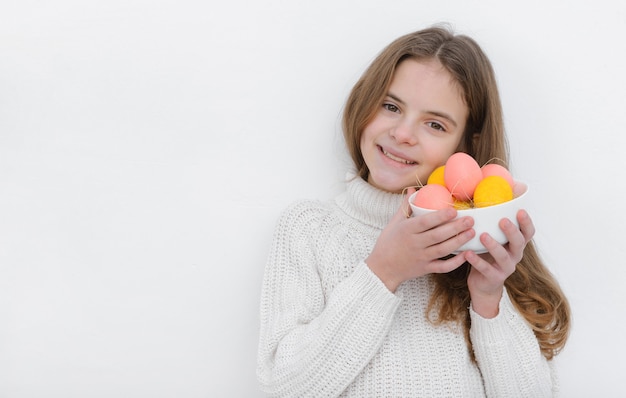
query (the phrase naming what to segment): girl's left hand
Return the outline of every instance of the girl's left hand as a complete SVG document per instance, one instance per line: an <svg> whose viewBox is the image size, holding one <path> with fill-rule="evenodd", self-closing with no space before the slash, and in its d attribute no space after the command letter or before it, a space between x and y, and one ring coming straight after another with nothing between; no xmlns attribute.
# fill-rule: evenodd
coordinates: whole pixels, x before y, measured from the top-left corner
<svg viewBox="0 0 626 398"><path fill-rule="evenodd" d="M509 219L501 219L499 226L509 241L504 246L498 243L485 232L480 237L480 241L489 252L479 255L470 250L464 253L466 260L472 265L467 281L473 310L484 318L493 318L499 313L499 304L503 291L504 282L515 270L517 265L522 259L524 249L535 233L535 229L531 219L526 211L520 210L517 214L517 220L519 224L519 230Z"/></svg>

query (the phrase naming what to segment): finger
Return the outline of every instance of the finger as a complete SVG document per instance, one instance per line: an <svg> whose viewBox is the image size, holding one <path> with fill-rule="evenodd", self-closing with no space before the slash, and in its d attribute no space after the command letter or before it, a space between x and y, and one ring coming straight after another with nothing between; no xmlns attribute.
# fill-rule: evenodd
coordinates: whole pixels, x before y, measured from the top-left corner
<svg viewBox="0 0 626 398"><path fill-rule="evenodd" d="M437 238L427 237L437 242L435 242L426 248L428 255L433 257L438 258L448 255L459 249L463 245L475 237L475 229L469 228L451 236L444 240ZM428 234L434 235L434 231L429 231Z"/></svg>
<svg viewBox="0 0 626 398"><path fill-rule="evenodd" d="M470 239L474 237L475 233L472 229L475 220L471 217L464 217L445 222L423 232L416 231L423 234L426 247L450 241L448 245L452 245L462 240L461 244L466 243L467 239L466 238ZM465 236L459 236L468 231L472 231L471 236L463 235Z"/></svg>
<svg viewBox="0 0 626 398"><path fill-rule="evenodd" d="M499 224L499 226L504 233L508 240L508 254L513 258L515 262L521 260L523 250L527 243L526 239L521 230L514 224L508 219L502 219Z"/></svg>
<svg viewBox="0 0 626 398"><path fill-rule="evenodd" d="M508 245L506 246L499 243L492 237L487 233L483 233L480 237L480 241L487 250L489 254L493 259L493 263L486 262L492 267L497 270L503 270L503 267L509 268L512 263L509 250L507 250ZM517 232L521 237L521 234L518 230Z"/></svg>
<svg viewBox="0 0 626 398"><path fill-rule="evenodd" d="M526 241L529 242L533 237L536 231L533 223L528 213L524 210L520 210L517 214L517 220L519 224L522 233Z"/></svg>
<svg viewBox="0 0 626 398"><path fill-rule="evenodd" d="M493 263L486 260L483 255L479 255L472 251L467 251L469 252L465 252L465 256L469 264L477 271L484 276L487 280L494 281L499 281L505 279L502 277L503 271L498 267L498 263Z"/></svg>
<svg viewBox="0 0 626 398"><path fill-rule="evenodd" d="M427 267L427 271L430 273L447 273L452 271L456 269L462 265L466 260L464 253L459 254L444 260L436 260L431 262Z"/></svg>
<svg viewBox="0 0 626 398"><path fill-rule="evenodd" d="M417 215L412 222L413 224L413 232L417 233L421 233L435 228L443 225L455 219L457 215L457 211L453 208L447 208L449 209L434 210L424 214Z"/></svg>
<svg viewBox="0 0 626 398"><path fill-rule="evenodd" d="M411 195L415 192L414 188L409 187L402 203L392 218L391 222L398 222L403 219L409 218L412 212L411 208L409 204L409 199Z"/></svg>
<svg viewBox="0 0 626 398"><path fill-rule="evenodd" d="M405 209L405 213L407 218L411 216L412 214L412 209L409 203L410 196L417 191L416 190L416 189L412 187L407 187L407 191L403 205Z"/></svg>

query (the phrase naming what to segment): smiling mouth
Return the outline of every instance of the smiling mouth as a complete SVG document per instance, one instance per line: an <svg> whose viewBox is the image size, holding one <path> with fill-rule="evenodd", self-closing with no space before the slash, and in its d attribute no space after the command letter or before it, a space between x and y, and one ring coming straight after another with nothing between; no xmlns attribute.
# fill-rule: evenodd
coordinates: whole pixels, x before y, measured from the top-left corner
<svg viewBox="0 0 626 398"><path fill-rule="evenodd" d="M403 164L412 165L417 164L417 162L401 158L392 154L388 152L383 148L381 146L381 150L384 155L390 159Z"/></svg>

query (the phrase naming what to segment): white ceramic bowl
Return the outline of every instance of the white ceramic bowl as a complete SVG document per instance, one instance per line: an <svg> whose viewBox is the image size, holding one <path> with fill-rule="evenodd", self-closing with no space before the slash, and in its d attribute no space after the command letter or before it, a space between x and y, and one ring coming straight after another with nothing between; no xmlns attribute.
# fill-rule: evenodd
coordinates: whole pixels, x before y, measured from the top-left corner
<svg viewBox="0 0 626 398"><path fill-rule="evenodd" d="M526 209L528 192L529 190L527 185L520 182L516 182L516 191L521 191L522 193L512 200L501 204L487 207L462 210L458 210L457 218L467 216L471 216L474 220L474 224L473 228L476 233L475 237L454 252L456 254L466 250L471 250L477 253L483 253L488 252L479 240L481 234L487 232L494 239L501 244L506 244L508 240L498 225L501 219L507 218L517 226L519 227L516 215L520 209ZM410 204L413 216L434 212L435 210L421 208L413 205L414 193L409 199Z"/></svg>

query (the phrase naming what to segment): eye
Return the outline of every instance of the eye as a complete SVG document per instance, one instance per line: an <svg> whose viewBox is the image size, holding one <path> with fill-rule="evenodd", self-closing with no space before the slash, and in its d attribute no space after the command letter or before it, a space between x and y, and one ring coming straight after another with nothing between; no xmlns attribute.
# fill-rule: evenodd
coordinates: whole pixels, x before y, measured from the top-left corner
<svg viewBox="0 0 626 398"><path fill-rule="evenodd" d="M398 111L399 113L399 108L395 105L391 103L383 103L383 108L391 112L397 113Z"/></svg>
<svg viewBox="0 0 626 398"><path fill-rule="evenodd" d="M428 122L427 124L432 128L436 130L444 132L446 131L445 127L441 124L437 122Z"/></svg>

